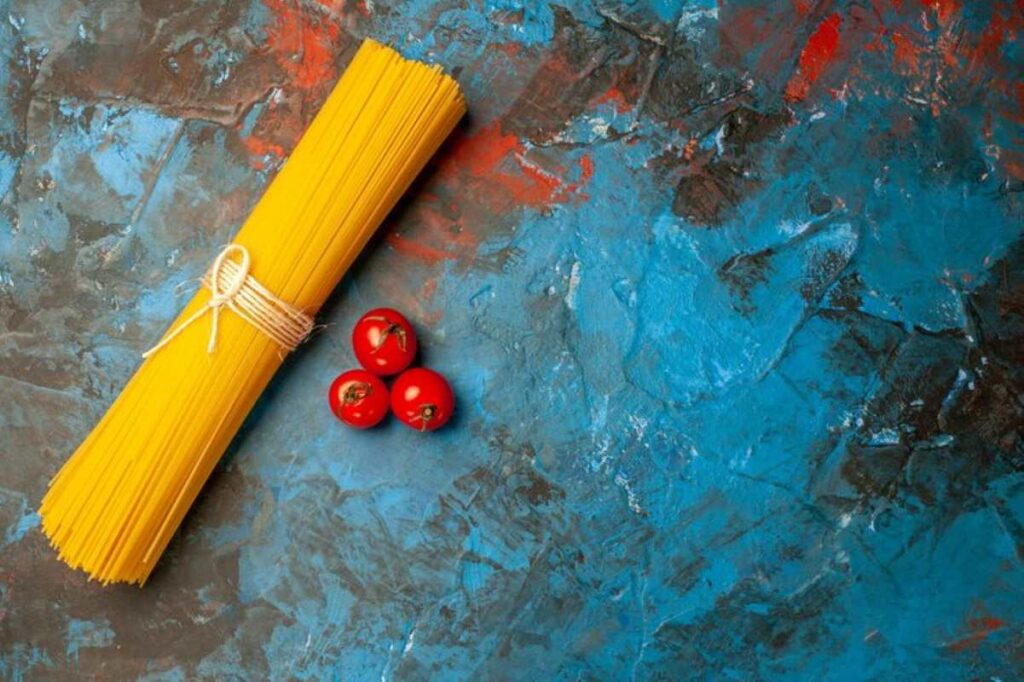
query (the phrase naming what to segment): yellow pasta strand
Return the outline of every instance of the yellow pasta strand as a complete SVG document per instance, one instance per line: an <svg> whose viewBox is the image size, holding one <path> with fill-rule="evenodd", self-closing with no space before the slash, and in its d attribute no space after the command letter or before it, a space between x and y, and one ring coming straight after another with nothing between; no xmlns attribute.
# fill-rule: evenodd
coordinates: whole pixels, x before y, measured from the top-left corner
<svg viewBox="0 0 1024 682"><path fill-rule="evenodd" d="M63 561L105 584L115 582L144 584L202 486L258 397L282 362L283 354L273 340L225 308L220 315L215 352L207 354L210 316L200 317L143 362L110 409L51 482L40 509L42 528ZM392 49L366 39L297 146L233 240L252 254L250 274L276 297L311 315L318 310L375 230L466 111L457 83L437 68L404 59ZM174 329L208 304L211 292L201 289L169 328Z"/></svg>

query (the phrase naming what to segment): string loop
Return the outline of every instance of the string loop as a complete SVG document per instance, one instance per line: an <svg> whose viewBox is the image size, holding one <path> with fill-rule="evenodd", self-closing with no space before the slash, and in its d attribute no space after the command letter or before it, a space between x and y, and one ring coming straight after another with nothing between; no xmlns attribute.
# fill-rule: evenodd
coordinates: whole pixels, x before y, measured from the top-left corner
<svg viewBox="0 0 1024 682"><path fill-rule="evenodd" d="M193 323L209 312L211 316L211 329L207 349L208 354L215 351L218 334L219 317L223 308L227 307L288 351L292 351L308 336L314 325L313 318L276 297L249 274L251 259L247 248L237 244L228 244L218 255L202 280L203 286L211 292L210 298L204 306L164 336L160 342L142 354L145 359L163 348ZM236 255L240 257L237 261L231 258Z"/></svg>

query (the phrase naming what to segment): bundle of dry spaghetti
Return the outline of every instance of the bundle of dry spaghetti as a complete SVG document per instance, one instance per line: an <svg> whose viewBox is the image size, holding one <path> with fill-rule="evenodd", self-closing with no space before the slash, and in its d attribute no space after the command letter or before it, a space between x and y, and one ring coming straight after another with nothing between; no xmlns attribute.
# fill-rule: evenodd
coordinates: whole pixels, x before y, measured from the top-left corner
<svg viewBox="0 0 1024 682"><path fill-rule="evenodd" d="M147 358L93 431L54 478L40 508L43 529L63 561L104 583L123 582L143 584L231 439L291 347L300 342L313 323L311 319L372 234L465 112L465 105L457 84L438 68L406 60L391 49L370 40L364 42L328 99L229 247L217 259L199 291Z"/></svg>

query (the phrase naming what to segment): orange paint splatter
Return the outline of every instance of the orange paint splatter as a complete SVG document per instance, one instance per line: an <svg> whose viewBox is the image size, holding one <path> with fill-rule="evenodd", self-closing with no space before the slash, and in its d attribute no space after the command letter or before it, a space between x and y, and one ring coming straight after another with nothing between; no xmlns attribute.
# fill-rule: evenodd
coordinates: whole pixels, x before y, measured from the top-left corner
<svg viewBox="0 0 1024 682"><path fill-rule="evenodd" d="M974 68L980 65L996 63L1001 49L1008 35L1013 36L1024 28L1024 7L1021 7L1017 14L1012 14L1008 17L1001 14L999 10L994 11L990 18L989 22L979 38L978 43L971 52L969 67Z"/></svg>
<svg viewBox="0 0 1024 682"><path fill-rule="evenodd" d="M521 43L511 42L498 44L493 46L500 51L511 57L515 57L520 54L522 47Z"/></svg>
<svg viewBox="0 0 1024 682"><path fill-rule="evenodd" d="M621 114L630 110L631 106L622 92L619 88L613 85L604 93L597 98L594 103L598 104L613 103L617 113Z"/></svg>
<svg viewBox="0 0 1024 682"><path fill-rule="evenodd" d="M440 159L434 176L443 187L460 187L474 199L469 203L443 205L441 197L425 195L414 206L414 230L405 235L389 234L386 242L397 251L431 265L450 260L470 264L477 259L481 226L504 214L525 207L542 210L554 204L588 200L582 190L595 175L595 163L589 155L580 156L572 181L566 178L566 169L546 166L544 154L532 154L516 135L504 131L498 121L470 135L458 135Z"/></svg>
<svg viewBox="0 0 1024 682"><path fill-rule="evenodd" d="M811 87L835 58L839 44L841 17L837 14L832 14L821 22L809 38L800 56L797 71L788 84L785 93L786 100L794 101L804 100Z"/></svg>
<svg viewBox="0 0 1024 682"><path fill-rule="evenodd" d="M484 176L494 171L497 165L511 153L523 151L523 147L515 135L503 133L499 123L494 123L482 129L473 135L461 137L452 148L451 153L445 160L451 166L464 168L475 176Z"/></svg>
<svg viewBox="0 0 1024 682"><path fill-rule="evenodd" d="M977 647L983 641L994 632L1004 627L1006 623L1000 619L989 616L975 618L970 618L967 622L969 633L968 635L947 645L946 648L955 652L960 652Z"/></svg>
<svg viewBox="0 0 1024 682"><path fill-rule="evenodd" d="M312 15L302 10L301 5L283 0L263 0L274 18L267 30L268 45L278 64L297 86L304 89L310 89L333 81L337 72L335 46L340 36L340 30L338 26L317 15Z"/></svg>
<svg viewBox="0 0 1024 682"><path fill-rule="evenodd" d="M581 174L578 184L581 186L586 185L593 176L595 168L592 158L589 155L585 154L580 159Z"/></svg>
<svg viewBox="0 0 1024 682"><path fill-rule="evenodd" d="M517 157L517 163L522 173L496 173L494 179L505 195L499 202L499 206L519 205L539 208L548 206L554 203L556 193L561 184L559 179L533 164L530 164Z"/></svg>
<svg viewBox="0 0 1024 682"><path fill-rule="evenodd" d="M280 145L268 142L251 135L246 137L242 138L242 142L252 157L251 163L256 169L261 169L265 166L264 157L271 155L278 157L280 159L285 157L286 153L285 149Z"/></svg>
<svg viewBox="0 0 1024 682"><path fill-rule="evenodd" d="M1024 154L1007 150L1003 150L1000 160L1000 163L1008 175L1019 181L1024 181Z"/></svg>
<svg viewBox="0 0 1024 682"><path fill-rule="evenodd" d="M1006 30L1006 22L997 14L995 14L981 36L975 52L975 58L979 60L983 60L996 54L1003 44Z"/></svg>
<svg viewBox="0 0 1024 682"><path fill-rule="evenodd" d="M880 25L874 32L871 40L865 44L865 50L872 52L884 50L886 44L885 40L887 33L884 26Z"/></svg>
<svg viewBox="0 0 1024 682"><path fill-rule="evenodd" d="M802 17L807 15L810 11L813 5L812 0L793 0L793 6L798 15Z"/></svg>
<svg viewBox="0 0 1024 682"><path fill-rule="evenodd" d="M407 239L396 233L388 233L386 240L390 246L399 252L413 256L432 265L442 261L454 259L455 255L446 251L423 244L419 242Z"/></svg>
<svg viewBox="0 0 1024 682"><path fill-rule="evenodd" d="M961 65L958 50L958 41L947 35L942 35L937 41L936 46L941 55L944 64L952 69L959 70Z"/></svg>
<svg viewBox="0 0 1024 682"><path fill-rule="evenodd" d="M567 200L569 196L576 194L581 200L589 200L589 195L582 192L582 188L586 186L594 175L595 167L592 157L585 153L579 160L579 179L575 182L569 183L559 195L559 200Z"/></svg>
<svg viewBox="0 0 1024 682"><path fill-rule="evenodd" d="M897 31L892 34L891 38L894 45L894 60L896 65L903 67L910 72L919 73L919 58L920 48L912 41L904 35Z"/></svg>
<svg viewBox="0 0 1024 682"><path fill-rule="evenodd" d="M558 191L563 186L563 181L557 176L528 161L522 155L516 154L516 160L524 175L533 181L533 188L522 187L519 196L525 203L533 205L542 205L551 203Z"/></svg>
<svg viewBox="0 0 1024 682"><path fill-rule="evenodd" d="M940 25L947 26L950 20L959 10L959 4L958 0L922 0L922 4L926 7L935 11Z"/></svg>
<svg viewBox="0 0 1024 682"><path fill-rule="evenodd" d="M693 161L696 152L699 146L699 139L696 137L691 137L687 142L682 152L683 159L688 163Z"/></svg>

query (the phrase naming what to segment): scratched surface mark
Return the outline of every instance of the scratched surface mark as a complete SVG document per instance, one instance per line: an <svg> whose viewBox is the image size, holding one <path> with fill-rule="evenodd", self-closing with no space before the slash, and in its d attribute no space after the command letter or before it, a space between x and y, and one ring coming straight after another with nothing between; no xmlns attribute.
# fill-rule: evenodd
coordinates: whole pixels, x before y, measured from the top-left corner
<svg viewBox="0 0 1024 682"><path fill-rule="evenodd" d="M620 680L625 679L1021 679L1024 667L1024 9L1021 1L905 0L727 0L517 3L443 0L0 1L0 679ZM290 359L248 421L146 589L101 589L55 561L33 513L49 478L95 423L184 301L177 285L198 276L238 226L281 164L364 35L450 69L464 86L472 114L322 312L329 327ZM345 430L328 412L324 395L333 375L353 365L347 331L362 310L384 304L404 309L419 327L428 363L452 377L461 409L452 427L427 438L393 423L369 434Z"/></svg>

